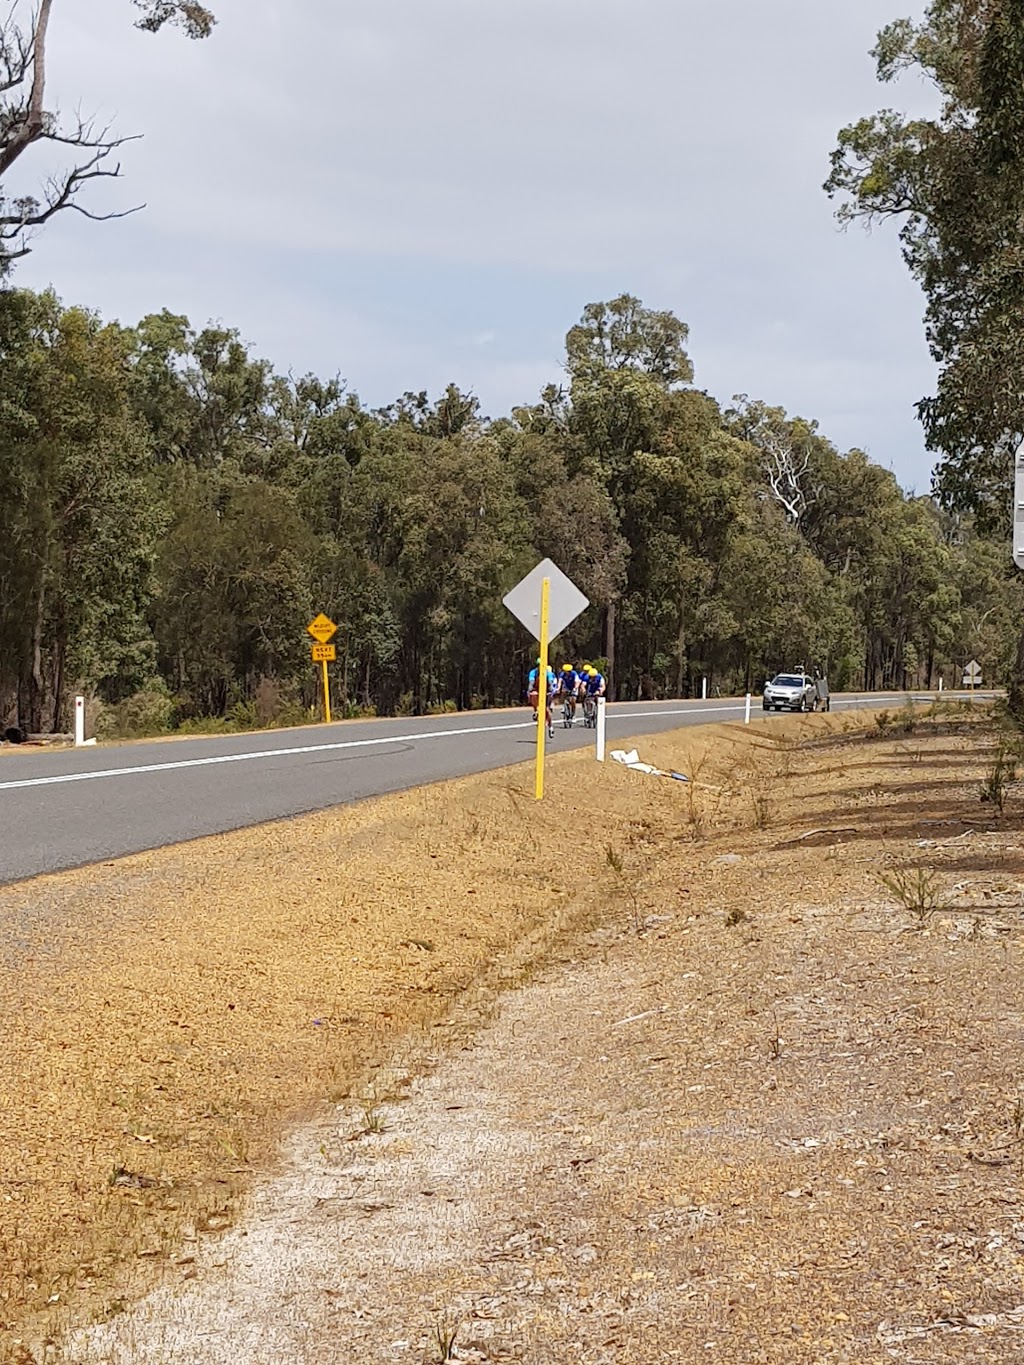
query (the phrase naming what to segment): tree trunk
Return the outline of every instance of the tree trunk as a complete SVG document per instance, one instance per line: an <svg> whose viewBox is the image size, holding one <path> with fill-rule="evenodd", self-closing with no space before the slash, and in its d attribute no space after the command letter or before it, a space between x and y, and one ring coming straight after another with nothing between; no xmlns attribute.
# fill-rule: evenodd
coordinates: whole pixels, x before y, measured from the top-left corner
<svg viewBox="0 0 1024 1365"><path fill-rule="evenodd" d="M43 728L43 713L45 686L42 664L42 648L45 613L45 589L43 577L40 573L31 637L31 669L29 679L28 718L27 728L30 733L41 733Z"/></svg>
<svg viewBox="0 0 1024 1365"><path fill-rule="evenodd" d="M344 639L342 659L341 688L340 703L343 711L348 706L349 694L349 678L350 632L346 631Z"/></svg>
<svg viewBox="0 0 1024 1365"><path fill-rule="evenodd" d="M607 661L606 688L609 699L614 698L615 682L615 643L616 621L616 604L613 598L608 604L606 614L606 629L605 654Z"/></svg>
<svg viewBox="0 0 1024 1365"><path fill-rule="evenodd" d="M684 695L684 685L687 661L686 652L685 627L682 610L680 610L680 618L676 641L677 669L675 696L681 699Z"/></svg>
<svg viewBox="0 0 1024 1365"><path fill-rule="evenodd" d="M54 675L53 720L52 730L54 734L61 732L61 718L63 699L66 653L65 631L61 628L55 647Z"/></svg>

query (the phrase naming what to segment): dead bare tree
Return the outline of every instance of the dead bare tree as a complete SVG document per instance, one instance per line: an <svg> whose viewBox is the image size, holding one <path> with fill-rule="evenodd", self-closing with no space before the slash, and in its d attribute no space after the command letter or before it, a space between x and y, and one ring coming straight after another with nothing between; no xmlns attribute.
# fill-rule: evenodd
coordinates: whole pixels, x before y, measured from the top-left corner
<svg viewBox="0 0 1024 1365"><path fill-rule="evenodd" d="M810 461L807 449L800 450L788 434L767 429L756 434L755 442L762 455L764 473L773 497L781 506L788 522L798 527L809 506L806 488Z"/></svg>
<svg viewBox="0 0 1024 1365"><path fill-rule="evenodd" d="M788 522L798 527L815 500L811 468L811 439L815 431L815 424L787 418L782 408L772 408L758 400L751 400L745 395L735 395L735 407L727 411L726 417L738 435L752 445L760 453L762 470L771 495L781 507Z"/></svg>
<svg viewBox="0 0 1024 1365"><path fill-rule="evenodd" d="M32 234L57 214L68 209L98 221L126 216L125 212L95 213L79 202L79 194L95 180L119 178L121 169L113 154L131 138L113 136L110 129L79 117L72 126L65 126L56 113L46 107L46 53L53 0L40 0L24 22L19 21L20 0L12 0L0 22L0 276L9 273L12 262L29 253ZM4 182L15 163L37 143L75 149L75 165L46 178L39 194L10 195ZM211 11L191 0L131 0L141 14L136 26L154 33L169 23L180 26L193 39L207 36L215 23Z"/></svg>

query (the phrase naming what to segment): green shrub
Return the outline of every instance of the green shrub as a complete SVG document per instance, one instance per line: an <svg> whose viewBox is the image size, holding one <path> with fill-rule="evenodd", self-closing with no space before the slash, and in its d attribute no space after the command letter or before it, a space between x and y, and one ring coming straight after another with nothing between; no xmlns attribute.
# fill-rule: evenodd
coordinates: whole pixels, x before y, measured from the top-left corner
<svg viewBox="0 0 1024 1365"><path fill-rule="evenodd" d="M171 727L174 704L162 680L155 680L120 703L101 706L95 720L96 738L105 739L133 738L167 733Z"/></svg>
<svg viewBox="0 0 1024 1365"><path fill-rule="evenodd" d="M228 726L232 729L240 731L246 731L262 728L265 723L261 719L260 709L256 700L238 701L229 710L226 718Z"/></svg>

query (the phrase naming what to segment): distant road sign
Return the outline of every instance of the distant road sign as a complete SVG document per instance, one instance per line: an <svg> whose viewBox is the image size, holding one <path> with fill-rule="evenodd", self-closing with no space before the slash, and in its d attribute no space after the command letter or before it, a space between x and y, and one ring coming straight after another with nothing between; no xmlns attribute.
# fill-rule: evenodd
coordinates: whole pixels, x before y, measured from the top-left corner
<svg viewBox="0 0 1024 1365"><path fill-rule="evenodd" d="M541 633L540 625L542 585L545 578L550 580L549 601L548 639L555 639L589 604L589 600L563 572L549 559L544 559L503 598L504 604L532 635L539 640Z"/></svg>
<svg viewBox="0 0 1024 1365"><path fill-rule="evenodd" d="M1013 520L1013 556L1016 566L1024 571L1024 450L1017 453L1015 477Z"/></svg>
<svg viewBox="0 0 1024 1365"><path fill-rule="evenodd" d="M316 663L336 661L336 646L332 644L317 643L311 647L311 652L312 662Z"/></svg>
<svg viewBox="0 0 1024 1365"><path fill-rule="evenodd" d="M325 644L333 637L337 630L337 626L325 614L321 613L307 626L308 633L321 644Z"/></svg>
<svg viewBox="0 0 1024 1365"><path fill-rule="evenodd" d="M982 672L980 664L975 659L965 666L963 674L963 686L973 688L981 685L982 681Z"/></svg>

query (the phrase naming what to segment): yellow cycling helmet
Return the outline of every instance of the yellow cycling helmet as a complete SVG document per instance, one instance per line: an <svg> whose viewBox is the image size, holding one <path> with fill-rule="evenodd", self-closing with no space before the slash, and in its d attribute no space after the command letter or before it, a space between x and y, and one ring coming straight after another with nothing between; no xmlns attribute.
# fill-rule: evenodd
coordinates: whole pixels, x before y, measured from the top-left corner
<svg viewBox="0 0 1024 1365"><path fill-rule="evenodd" d="M562 672L572 672L572 666L569 662L562 664Z"/></svg>

